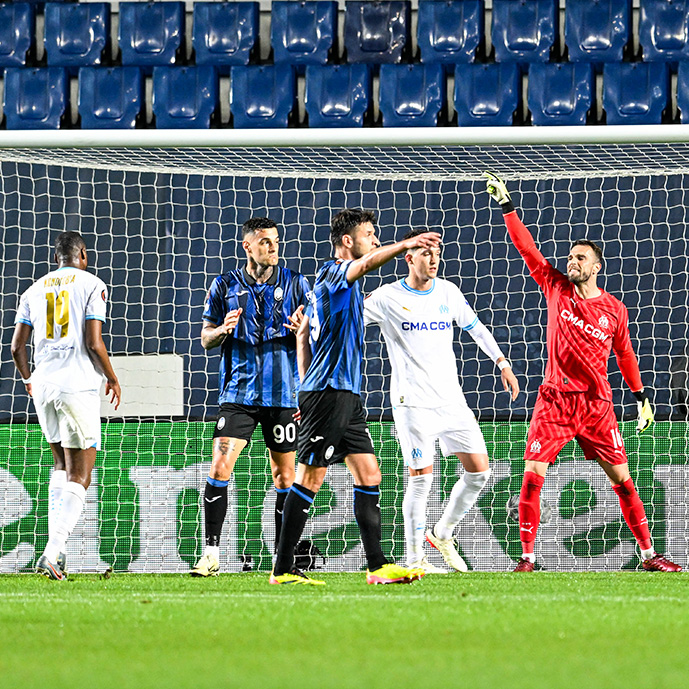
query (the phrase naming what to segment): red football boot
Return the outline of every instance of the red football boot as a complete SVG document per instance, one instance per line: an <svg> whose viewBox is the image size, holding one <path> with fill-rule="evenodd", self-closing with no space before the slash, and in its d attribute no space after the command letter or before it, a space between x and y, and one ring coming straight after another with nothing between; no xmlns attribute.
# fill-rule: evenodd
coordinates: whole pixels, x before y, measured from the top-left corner
<svg viewBox="0 0 689 689"><path fill-rule="evenodd" d="M528 559L520 558L518 561L517 565L513 571L516 572L530 572L534 571L535 567L535 563Z"/></svg>
<svg viewBox="0 0 689 689"><path fill-rule="evenodd" d="M674 572L682 571L682 567L672 562L668 559L661 555L657 554L651 558L643 561L642 566L644 570L649 571Z"/></svg>

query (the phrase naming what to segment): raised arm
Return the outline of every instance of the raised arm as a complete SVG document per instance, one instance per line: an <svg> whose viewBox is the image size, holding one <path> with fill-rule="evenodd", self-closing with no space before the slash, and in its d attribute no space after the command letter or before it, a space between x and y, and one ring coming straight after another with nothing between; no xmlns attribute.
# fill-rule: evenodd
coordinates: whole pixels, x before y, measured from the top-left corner
<svg viewBox="0 0 689 689"><path fill-rule="evenodd" d="M435 248L440 245L441 235L435 232L427 232L406 240L379 247L359 258L352 260L347 269L347 281L351 284L365 275L386 263L396 256L412 248Z"/></svg>
<svg viewBox="0 0 689 689"><path fill-rule="evenodd" d="M221 345L227 336L232 333L238 322L242 312L241 308L227 312L221 325L217 326L209 321L205 320L201 333L201 343L205 350L209 350Z"/></svg>
<svg viewBox="0 0 689 689"><path fill-rule="evenodd" d="M518 216L504 182L498 177L492 173L486 171L487 183L487 190L490 196L501 205L506 226L513 243L526 262L528 269L532 273L543 265L548 262L537 247L532 236Z"/></svg>

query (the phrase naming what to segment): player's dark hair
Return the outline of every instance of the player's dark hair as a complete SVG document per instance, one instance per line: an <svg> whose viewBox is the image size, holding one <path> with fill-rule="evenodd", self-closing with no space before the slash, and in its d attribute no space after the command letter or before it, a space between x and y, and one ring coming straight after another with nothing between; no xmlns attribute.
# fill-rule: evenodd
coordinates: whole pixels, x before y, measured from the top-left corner
<svg viewBox="0 0 689 689"><path fill-rule="evenodd" d="M603 252L601 247L592 241L587 239L581 239L573 242L571 246L571 249L578 245L581 245L589 247L595 252L597 263L603 264Z"/></svg>
<svg viewBox="0 0 689 689"><path fill-rule="evenodd" d="M354 230L360 225L367 222L376 223L376 217L373 211L358 209L344 209L336 214L332 219L330 238L334 249L342 245L342 239L345 234L351 235Z"/></svg>
<svg viewBox="0 0 689 689"><path fill-rule="evenodd" d="M67 231L58 235L55 242L55 252L58 262L65 261L71 261L77 259L81 249L87 247L82 237L78 232L72 231Z"/></svg>
<svg viewBox="0 0 689 689"><path fill-rule="evenodd" d="M277 228L277 224L271 219L264 217L253 217L246 221L242 226L242 238L244 239L247 235L255 232L259 230Z"/></svg>
<svg viewBox="0 0 689 689"><path fill-rule="evenodd" d="M425 233L429 232L429 230L424 228L416 228L411 230L404 235L403 240L409 239Z"/></svg>

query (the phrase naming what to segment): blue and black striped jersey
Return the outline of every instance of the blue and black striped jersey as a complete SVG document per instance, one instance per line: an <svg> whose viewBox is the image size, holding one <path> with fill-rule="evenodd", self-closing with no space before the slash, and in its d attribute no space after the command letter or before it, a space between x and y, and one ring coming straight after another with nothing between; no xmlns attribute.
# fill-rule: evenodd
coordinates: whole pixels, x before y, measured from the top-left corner
<svg viewBox="0 0 689 689"><path fill-rule="evenodd" d="M243 310L236 328L224 341L221 347L221 359L219 377L219 404L230 403L271 407L297 407L298 377L296 358L296 340L294 334L284 326L290 316L301 303L306 306L309 284L304 276L284 267L276 267L267 283L258 284L243 267L216 277L210 288L203 313L203 319L219 326L229 311L239 308Z"/></svg>
<svg viewBox="0 0 689 689"><path fill-rule="evenodd" d="M309 319L312 360L301 386L304 391L324 390L328 386L340 390L347 390L359 395L361 386L364 323L363 318L363 297L359 280L350 286L346 277L347 269L351 261L330 260L318 273L306 312Z"/></svg>

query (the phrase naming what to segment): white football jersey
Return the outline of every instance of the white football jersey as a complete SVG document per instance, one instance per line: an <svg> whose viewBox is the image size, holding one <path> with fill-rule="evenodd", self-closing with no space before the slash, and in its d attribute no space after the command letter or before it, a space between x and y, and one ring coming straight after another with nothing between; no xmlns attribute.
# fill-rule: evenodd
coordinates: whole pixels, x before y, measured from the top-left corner
<svg viewBox="0 0 689 689"><path fill-rule="evenodd" d="M459 383L455 352L453 348L454 324L470 332L474 329L482 330L480 346L494 360L503 355L496 342L481 323L459 288L447 280L435 278L431 290L421 292L413 289L402 280L384 285L372 292L364 301L364 324L378 324L385 340L392 369L391 392L391 406L436 407L466 402Z"/></svg>
<svg viewBox="0 0 689 689"><path fill-rule="evenodd" d="M104 322L106 314L107 289L103 281L86 271L70 267L64 267L49 273L35 282L21 297L15 321L27 324L33 328L34 362L33 380L38 383L53 385L67 392L75 392L99 389L104 378L92 361L85 346L85 326L88 319L96 319Z"/></svg>

